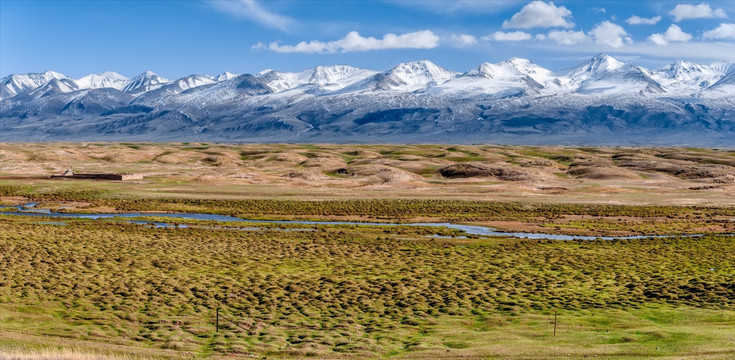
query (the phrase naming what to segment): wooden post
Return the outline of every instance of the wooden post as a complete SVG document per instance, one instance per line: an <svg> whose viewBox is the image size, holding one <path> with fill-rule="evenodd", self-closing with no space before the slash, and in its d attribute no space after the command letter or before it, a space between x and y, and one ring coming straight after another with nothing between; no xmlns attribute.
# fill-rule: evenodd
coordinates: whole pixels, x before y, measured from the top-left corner
<svg viewBox="0 0 735 360"><path fill-rule="evenodd" d="M554 327L554 336L556 336L557 322L557 310L555 310Z"/></svg>
<svg viewBox="0 0 735 360"><path fill-rule="evenodd" d="M219 306L216 310L216 332L218 332L219 328Z"/></svg>

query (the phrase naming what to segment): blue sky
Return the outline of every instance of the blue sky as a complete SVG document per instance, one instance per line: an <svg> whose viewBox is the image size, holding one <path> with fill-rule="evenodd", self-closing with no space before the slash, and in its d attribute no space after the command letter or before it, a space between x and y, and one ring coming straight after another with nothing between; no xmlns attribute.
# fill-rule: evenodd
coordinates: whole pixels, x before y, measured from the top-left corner
<svg viewBox="0 0 735 360"><path fill-rule="evenodd" d="M194 1L32 1L0 0L0 75L53 70L74 77L111 70L130 77L149 69L169 79L191 74L254 73L267 68L293 72L317 65L346 64L378 70L387 69L401 62L427 59L451 70L463 72L484 62L498 62L513 57L524 57L553 70L573 66L600 52L605 52L621 60L655 68L679 59L705 63L721 60L735 62L735 1L497 1L466 0L448 1L398 0L394 1L252 1L248 0Z"/></svg>

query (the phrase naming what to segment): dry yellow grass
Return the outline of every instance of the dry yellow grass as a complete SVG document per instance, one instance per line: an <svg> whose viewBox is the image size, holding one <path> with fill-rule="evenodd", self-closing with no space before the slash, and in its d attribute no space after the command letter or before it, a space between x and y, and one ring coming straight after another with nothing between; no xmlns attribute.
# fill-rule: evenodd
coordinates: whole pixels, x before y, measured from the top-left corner
<svg viewBox="0 0 735 360"><path fill-rule="evenodd" d="M34 143L30 144L0 143L0 184L30 184L45 187L64 187L59 181L51 181L46 178L70 168L78 172L134 172L146 175L146 180L114 185L115 192L131 194L233 199L271 197L307 199L364 198L441 198L504 201L564 202L623 204L699 205L729 205L735 203L735 152L723 150L646 148L587 148L514 146L384 145L219 144L85 143ZM86 181L79 186L104 189L113 185ZM454 169L453 175L444 177L445 169Z"/></svg>
<svg viewBox="0 0 735 360"><path fill-rule="evenodd" d="M117 355L101 354L66 348L56 349L47 349L49 348L38 349L18 347L16 348L0 348L0 360L133 360L144 359L146 358L133 357L125 355Z"/></svg>

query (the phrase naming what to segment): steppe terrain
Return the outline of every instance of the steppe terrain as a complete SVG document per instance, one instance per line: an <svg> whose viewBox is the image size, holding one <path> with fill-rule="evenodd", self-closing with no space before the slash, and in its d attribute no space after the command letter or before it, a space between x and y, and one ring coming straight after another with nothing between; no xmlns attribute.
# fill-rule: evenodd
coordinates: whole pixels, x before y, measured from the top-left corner
<svg viewBox="0 0 735 360"><path fill-rule="evenodd" d="M0 143L0 205L10 214L0 215L0 359L275 358L467 358L730 359L735 357L735 220L735 151L714 149L413 145L337 145L153 143ZM443 222L490 226L501 230L592 236L642 235L633 239L560 241L466 234L456 229L416 226L274 223L293 219L368 222ZM37 218L10 206L37 203L24 210L48 209L62 213L141 212L136 218ZM48 179L70 168L79 173L135 172L146 176L141 180L123 181ZM257 220L251 223L166 218L145 212L201 212ZM162 221L174 227L155 227Z"/></svg>
<svg viewBox="0 0 735 360"><path fill-rule="evenodd" d="M145 174L146 180L114 185L115 192L136 195L240 199L266 197L319 200L354 198L421 198L502 201L563 202L652 205L728 205L735 200L735 150L664 148L597 148L506 146L379 145L316 145L254 144L232 145L195 143L173 144L129 143L4 143L0 148L0 181L59 188L66 184L46 180L51 175L58 175L69 169L79 172L129 172ZM90 189L104 189L113 186L106 183L85 182L74 185Z"/></svg>

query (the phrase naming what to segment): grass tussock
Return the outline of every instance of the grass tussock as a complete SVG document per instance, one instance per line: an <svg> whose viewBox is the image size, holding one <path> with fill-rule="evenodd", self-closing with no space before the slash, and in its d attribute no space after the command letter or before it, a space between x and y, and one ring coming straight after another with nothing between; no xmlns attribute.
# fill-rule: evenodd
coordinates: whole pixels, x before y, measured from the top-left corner
<svg viewBox="0 0 735 360"><path fill-rule="evenodd" d="M691 321L732 330L735 320L735 257L731 236L706 236L701 238L642 239L625 241L545 241L511 239L427 239L418 235L423 229L405 229L397 234L382 228L344 227L316 227L310 232L256 231L256 233L215 229L154 229L130 224L77 221L66 226L27 224L17 220L0 219L0 329L189 353L301 357L427 354L436 351L472 351L474 354L495 353L483 347L488 336L517 336L508 340L516 345L550 330L544 317L561 310L575 336L594 336L592 329L612 331L616 337L604 340L646 350L683 341L675 333L691 331ZM640 333L640 327L672 326L654 338ZM699 309L721 315L690 315L666 309ZM235 323L220 321L220 333L215 331L216 308ZM712 334L703 337L719 345L720 335ZM682 349L673 347L665 352L672 356Z"/></svg>

